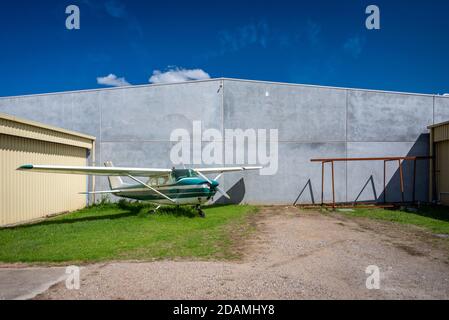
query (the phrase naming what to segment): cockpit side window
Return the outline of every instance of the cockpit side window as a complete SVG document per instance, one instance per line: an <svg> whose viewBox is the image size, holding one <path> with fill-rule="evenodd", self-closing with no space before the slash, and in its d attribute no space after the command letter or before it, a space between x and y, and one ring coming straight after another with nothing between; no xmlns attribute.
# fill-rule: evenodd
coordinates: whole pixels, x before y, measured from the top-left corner
<svg viewBox="0 0 449 320"><path fill-rule="evenodd" d="M178 169L173 172L174 178L177 180L184 178L190 177L190 175L189 170L185 169Z"/></svg>
<svg viewBox="0 0 449 320"><path fill-rule="evenodd" d="M174 179L178 180L184 178L197 177L198 175L196 172L190 169L178 169L173 171L173 175Z"/></svg>
<svg viewBox="0 0 449 320"><path fill-rule="evenodd" d="M190 172L190 177L198 177L198 173L193 170L189 170Z"/></svg>

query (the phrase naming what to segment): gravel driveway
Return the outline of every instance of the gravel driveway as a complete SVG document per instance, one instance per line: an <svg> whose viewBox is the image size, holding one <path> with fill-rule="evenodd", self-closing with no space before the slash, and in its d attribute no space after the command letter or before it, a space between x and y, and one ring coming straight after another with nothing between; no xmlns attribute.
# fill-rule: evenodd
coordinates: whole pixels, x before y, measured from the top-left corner
<svg viewBox="0 0 449 320"><path fill-rule="evenodd" d="M295 207L264 207L256 219L258 231L241 246L246 258L238 262L211 262L167 261L141 263L123 262L89 265L82 270L80 290L67 290L62 282L38 297L38 299L306 299L449 299L449 243L447 239L439 239L417 228L365 219L346 218L337 214L327 215L311 212L301 212ZM370 290L366 288L366 268L371 265L380 267L380 290Z"/></svg>

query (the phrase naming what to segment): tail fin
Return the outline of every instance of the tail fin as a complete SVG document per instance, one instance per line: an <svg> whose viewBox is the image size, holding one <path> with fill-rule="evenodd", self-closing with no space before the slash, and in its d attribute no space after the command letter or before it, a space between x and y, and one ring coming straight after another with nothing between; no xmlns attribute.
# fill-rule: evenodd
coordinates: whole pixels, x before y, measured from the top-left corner
<svg viewBox="0 0 449 320"><path fill-rule="evenodd" d="M109 184L111 189L117 189L121 188L124 184L122 179L120 177L116 176L110 176L108 177L109 181ZM112 162L111 161L107 161L104 163L105 167L112 167L114 166Z"/></svg>

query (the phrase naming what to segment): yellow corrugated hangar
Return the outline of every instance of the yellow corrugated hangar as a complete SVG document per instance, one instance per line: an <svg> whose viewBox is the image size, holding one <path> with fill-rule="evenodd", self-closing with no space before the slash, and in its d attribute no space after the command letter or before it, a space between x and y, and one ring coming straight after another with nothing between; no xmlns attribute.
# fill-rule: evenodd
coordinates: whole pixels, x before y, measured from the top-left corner
<svg viewBox="0 0 449 320"><path fill-rule="evenodd" d="M430 146L431 150L430 152L434 159L431 166L431 176L430 191L430 199L436 200L441 204L449 206L449 122L444 122L429 127L430 131Z"/></svg>
<svg viewBox="0 0 449 320"><path fill-rule="evenodd" d="M46 125L0 113L0 227L10 226L35 221L49 216L80 209L86 206L89 200L87 196L79 193L94 189L94 179L89 179L85 176L34 173L32 174L15 170L20 166L28 164L46 164L80 166L88 165L95 162L95 137ZM92 155L89 161L89 154Z"/></svg>

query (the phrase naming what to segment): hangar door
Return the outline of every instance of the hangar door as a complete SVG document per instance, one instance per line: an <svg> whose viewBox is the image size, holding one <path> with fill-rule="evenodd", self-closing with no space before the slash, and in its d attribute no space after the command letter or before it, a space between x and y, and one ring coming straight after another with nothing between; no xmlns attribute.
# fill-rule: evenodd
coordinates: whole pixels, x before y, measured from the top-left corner
<svg viewBox="0 0 449 320"><path fill-rule="evenodd" d="M87 156L93 147L95 138L64 130L0 114L0 226L14 225L39 219L52 215L75 210L85 207L87 203L87 197L78 193L88 191L88 180L86 176L78 175L67 175L25 172L15 170L20 166L27 164L47 164L85 166L88 160Z"/></svg>

